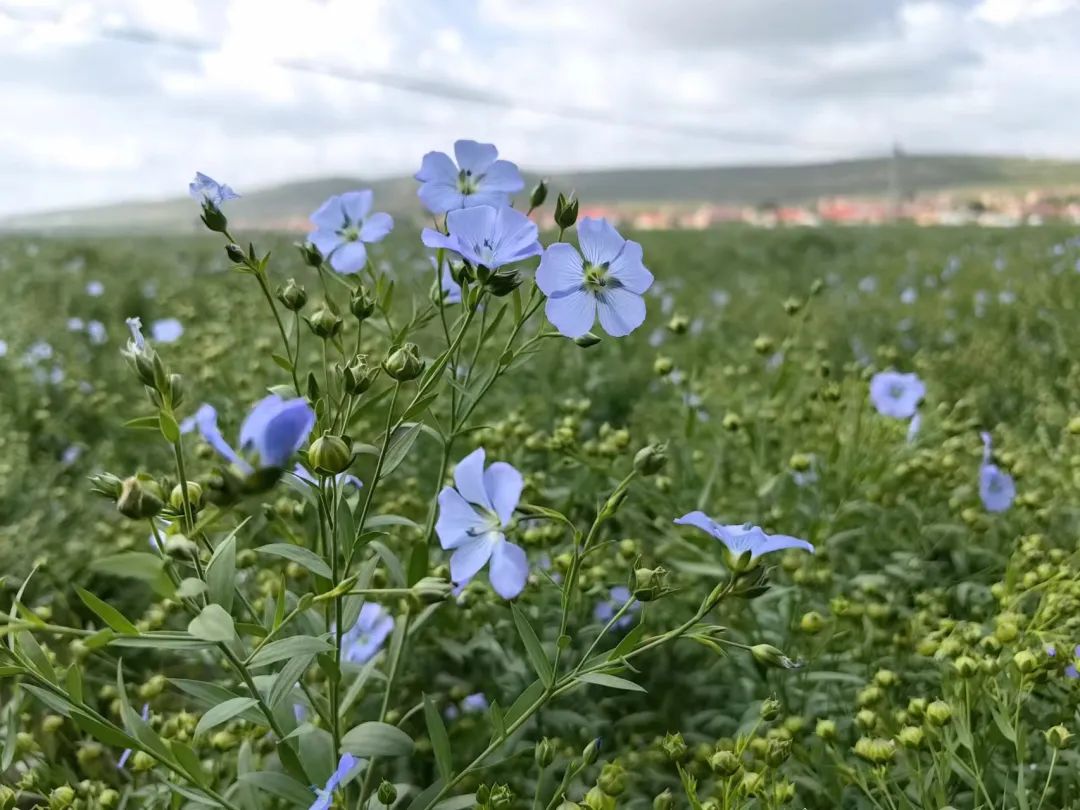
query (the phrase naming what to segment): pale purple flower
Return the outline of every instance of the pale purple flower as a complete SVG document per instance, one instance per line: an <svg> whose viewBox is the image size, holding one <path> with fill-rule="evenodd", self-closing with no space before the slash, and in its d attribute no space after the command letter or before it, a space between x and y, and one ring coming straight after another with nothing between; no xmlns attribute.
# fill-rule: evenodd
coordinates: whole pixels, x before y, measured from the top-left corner
<svg viewBox="0 0 1080 810"><path fill-rule="evenodd" d="M85 328L85 324L82 318L76 317L72 317L67 320L67 330L73 332L80 332Z"/></svg>
<svg viewBox="0 0 1080 810"><path fill-rule="evenodd" d="M81 456L83 451L82 447L76 444L71 444L61 453L61 462L65 465L69 466L77 461Z"/></svg>
<svg viewBox="0 0 1080 810"><path fill-rule="evenodd" d="M759 527L749 523L743 524L721 525L700 511L694 511L674 520L676 524L693 526L704 531L722 542L732 554L737 556L749 551L751 560L768 553L791 548L801 548L813 553L815 546L804 540L786 535L769 535Z"/></svg>
<svg viewBox="0 0 1080 810"><path fill-rule="evenodd" d="M857 286L860 292L867 294L871 294L876 291L878 284L876 277L872 276L866 276L859 281Z"/></svg>
<svg viewBox="0 0 1080 810"><path fill-rule="evenodd" d="M1065 676L1073 680L1080 679L1080 672L1077 668L1075 664L1068 664L1065 669Z"/></svg>
<svg viewBox="0 0 1080 810"><path fill-rule="evenodd" d="M602 328L613 337L627 336L645 321L646 307L642 296L654 282L653 274L642 264L643 251L638 243L624 239L606 220L585 218L577 225L580 251L565 243L552 244L544 253L536 274L537 286L548 296L545 311L549 321L566 337L579 338L590 331L598 314Z"/></svg>
<svg viewBox="0 0 1080 810"><path fill-rule="evenodd" d="M349 777L359 761L351 754L346 753L341 756L337 767L322 789L314 789L317 797L315 801L310 805L309 810L329 810L333 802L333 792Z"/></svg>
<svg viewBox="0 0 1080 810"><path fill-rule="evenodd" d="M198 203L208 203L219 208L226 201L239 198L238 194L227 184L220 184L208 176L200 172L196 172L195 178L189 185L189 195Z"/></svg>
<svg viewBox="0 0 1080 810"><path fill-rule="evenodd" d="M123 769L133 752L133 749L128 748L123 751L117 762L117 769ZM142 708L140 716L145 723L149 720L150 712L150 708L148 703L145 703Z"/></svg>
<svg viewBox="0 0 1080 810"><path fill-rule="evenodd" d="M996 513L1006 511L1011 506L1016 494L1015 482L1011 475L1003 471L991 462L992 450L992 441L989 432L982 432L981 436L984 448L979 477L979 491L980 497L987 511Z"/></svg>
<svg viewBox="0 0 1080 810"><path fill-rule="evenodd" d="M880 414L899 419L911 419L915 414L918 406L926 392L925 386L916 374L885 371L874 375L870 382L870 397L874 406Z"/></svg>
<svg viewBox="0 0 1080 810"><path fill-rule="evenodd" d="M507 206L496 208L485 205L473 207L449 211L446 220L448 235L427 227L422 231L422 241L427 247L448 249L473 265L486 267L491 270L541 254L542 248L538 239L537 225L521 212Z"/></svg>
<svg viewBox="0 0 1080 810"><path fill-rule="evenodd" d="M909 287L901 292L900 299L903 304L912 304L918 299L918 291L913 287Z"/></svg>
<svg viewBox="0 0 1080 810"><path fill-rule="evenodd" d="M142 333L142 325L140 317L130 317L125 319L125 322L128 327L131 334L127 345L129 353L143 349L145 345L145 339Z"/></svg>
<svg viewBox="0 0 1080 810"><path fill-rule="evenodd" d="M443 549L453 550L450 562L452 582L459 584L467 582L490 561L489 577L494 590L505 599L515 598L524 588L528 572L528 564L524 550L507 540L504 532L511 522L523 488L523 477L515 468L504 462L495 462L485 470L485 451L480 447L460 461L454 469L455 487L445 487L438 496L439 514L435 529Z"/></svg>
<svg viewBox="0 0 1080 810"><path fill-rule="evenodd" d="M524 188L524 181L516 165L506 160L498 160L498 151L494 145L459 139L454 145L456 163L445 153L432 151L424 155L420 169L414 177L422 183L417 194L427 209L435 214L482 205L500 207L508 205L511 195Z"/></svg>
<svg viewBox="0 0 1080 810"><path fill-rule="evenodd" d="M632 597L628 588L624 586L616 586L609 589L608 599L599 602L595 605L593 613L594 619L605 624L611 620L622 605ZM631 625L635 620L633 614L640 610L640 603L635 601L614 624L615 629L623 629Z"/></svg>
<svg viewBox="0 0 1080 810"><path fill-rule="evenodd" d="M151 325L151 337L155 342L164 343L172 343L179 339L184 333L184 327L178 319L171 317L155 320Z"/></svg>
<svg viewBox="0 0 1080 810"><path fill-rule="evenodd" d="M85 288L86 294L92 297L99 297L104 294L105 288L102 282L94 280L89 282L88 282Z"/></svg>
<svg viewBox="0 0 1080 810"><path fill-rule="evenodd" d="M308 237L309 243L319 250L336 272L343 274L354 274L362 270L368 261L366 243L376 243L385 238L393 228L393 219L389 214L381 212L372 213L373 191L366 189L345 193L328 199L311 215L310 220L316 228Z"/></svg>
<svg viewBox="0 0 1080 810"><path fill-rule="evenodd" d="M8 353L8 344L5 340L0 339L0 357L5 357Z"/></svg>
<svg viewBox="0 0 1080 810"><path fill-rule="evenodd" d="M393 618L387 610L376 603L366 602L361 608L357 621L343 636L342 641L343 660L356 664L363 664L370 660L380 649L395 626Z"/></svg>
<svg viewBox="0 0 1080 810"><path fill-rule="evenodd" d="M462 714L467 714L480 713L488 710L490 705L485 695L480 692L476 692L466 696L462 699L460 709L455 705L452 704L446 707L444 714L446 718L451 720L455 719Z"/></svg>
<svg viewBox="0 0 1080 810"><path fill-rule="evenodd" d="M284 467L288 460L306 441L315 423L315 414L305 398L296 398L287 400L272 394L257 402L242 424L239 437L241 451L254 453L260 468ZM217 411L208 404L203 404L194 415L195 425L204 439L221 455L245 473L252 473L253 467L224 440L217 425Z"/></svg>
<svg viewBox="0 0 1080 810"><path fill-rule="evenodd" d="M91 320L86 325L86 332L92 345L102 345L108 341L106 326L101 322L96 320Z"/></svg>
<svg viewBox="0 0 1080 810"><path fill-rule="evenodd" d="M43 340L38 340L29 346L22 359L24 365L35 365L45 360L51 359L54 355L54 351L51 345L47 342Z"/></svg>

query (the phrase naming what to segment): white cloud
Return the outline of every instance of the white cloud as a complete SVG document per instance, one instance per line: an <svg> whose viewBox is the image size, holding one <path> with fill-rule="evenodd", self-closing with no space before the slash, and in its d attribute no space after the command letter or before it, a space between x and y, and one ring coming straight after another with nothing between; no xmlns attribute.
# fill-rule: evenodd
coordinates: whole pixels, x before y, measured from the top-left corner
<svg viewBox="0 0 1080 810"><path fill-rule="evenodd" d="M814 160L885 152L895 137L911 151L985 151L1069 156L1080 154L1080 121L1066 114L1080 99L1074 43L1080 30L1080 4L1073 0L671 0L423 0L171 0L0 0L0 178L0 213L181 193L196 167L243 188L322 174L368 177L411 172L427 149L446 148L459 136L490 140L525 167L542 168Z"/></svg>

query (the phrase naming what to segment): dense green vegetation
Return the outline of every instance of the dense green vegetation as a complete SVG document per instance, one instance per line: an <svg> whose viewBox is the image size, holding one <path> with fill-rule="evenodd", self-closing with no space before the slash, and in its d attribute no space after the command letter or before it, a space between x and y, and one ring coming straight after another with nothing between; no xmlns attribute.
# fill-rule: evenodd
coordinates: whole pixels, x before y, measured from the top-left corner
<svg viewBox="0 0 1080 810"><path fill-rule="evenodd" d="M398 725L411 740L407 750L384 738L373 771L344 794L355 807L361 788L395 782L399 808L427 808L414 792L472 761L498 733L498 719L467 698L479 693L508 712L535 679L536 653L520 636L523 616L556 666L587 660L599 628L594 611L616 585L642 589L641 571L665 568L671 590L632 613L641 630L616 627L599 648L632 648L684 624L717 584L733 582L717 542L671 522L691 510L811 541L817 554L790 551L766 557L767 582L745 581L693 630L602 678L577 683L522 724L488 764L455 782L456 807L556 807L564 798L590 807L773 808L1076 808L1078 764L1065 734L1079 729L1073 649L1080 640L1080 369L1073 356L1080 343L1080 246L1066 230L746 230L641 234L646 263L655 276L644 328L585 348L559 337L541 338L501 374L456 441L450 464L477 446L525 474L524 502L541 508L521 517L516 539L529 554L531 577L513 612L480 575L458 598L421 607L403 591L415 572L445 577L447 556L435 545L418 557L432 495L442 483L438 435L470 383L440 376L440 395L410 416L425 423L372 500L384 534L361 550L371 587L401 589L382 601L400 627L415 619L399 672L388 672L386 651L363 667L343 668L343 689L356 688L348 728L366 720ZM196 735L198 718L245 687L206 650L112 644L87 658L87 640L104 624L75 586L107 600L142 632L182 633L189 621L176 591L143 571L117 571L116 554L148 553L148 522L126 520L90 490L89 475L149 473L169 492L176 481L172 450L155 426L123 424L154 411L122 355L128 317L180 320L184 335L155 349L184 382L178 419L211 402L227 438L269 386L292 384L276 325L252 276L235 271L212 234L184 237L47 238L15 235L1 241L0 542L0 638L79 688L83 705L123 727L121 704L149 705L150 728L236 808L305 806L295 790L326 782L330 733L311 705L296 754L286 755L252 704ZM51 807L176 807L213 800L147 757L118 769L122 741L104 734L0 657L0 784ZM271 542L315 546L321 503L293 480L225 505L204 530L216 546L235 528L237 587L253 616L234 608L239 628L326 585L298 562L255 552ZM380 361L406 323L430 367L447 343L431 304L432 270L413 235L401 230L371 251L388 320L346 325L342 339ZM888 368L918 373L927 388L919 432L909 441L907 423L877 414L867 397L870 374ZM271 251L270 286L295 278L308 292L307 316L343 283L307 267L287 237L254 235L259 251ZM491 339L463 341L479 369L499 369L514 318L512 298L490 298L478 316ZM979 500L980 430L993 434L995 462L1016 478L1018 496L1009 510L992 515ZM366 396L347 428L354 442L378 446L391 388L384 376ZM614 515L600 522L596 510L633 468L638 449L666 441L667 466L634 480ZM183 436L190 478L214 489L216 456L195 434ZM302 322L298 369L311 369L324 392L324 346ZM566 638L560 641L558 585L573 570L581 587ZM598 547L576 568L572 533L552 509L582 531L596 526ZM317 688L327 678L321 658L292 677ZM448 767L431 715L445 717L453 755ZM368 453L349 470L371 485L377 457ZM120 701L115 679L121 657L127 697ZM341 497L354 518L366 496ZM772 645L801 667L771 657L759 645Z"/></svg>

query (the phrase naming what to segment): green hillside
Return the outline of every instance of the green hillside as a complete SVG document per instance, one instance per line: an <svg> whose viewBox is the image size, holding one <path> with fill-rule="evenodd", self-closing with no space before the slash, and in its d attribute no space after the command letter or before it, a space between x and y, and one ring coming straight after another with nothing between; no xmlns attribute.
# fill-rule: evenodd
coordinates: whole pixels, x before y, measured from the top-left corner
<svg viewBox="0 0 1080 810"><path fill-rule="evenodd" d="M643 168L548 174L553 189L575 190L591 204L645 204L682 203L751 204L766 202L802 202L826 195L882 195L887 192L892 159L874 158L815 164L689 168ZM1008 188L1062 188L1080 185L1080 162L1037 159L952 155L914 155L900 159L901 188L907 193L949 190ZM330 195L361 187L373 187L380 208L400 216L422 217L415 195L416 183L407 177L368 181L358 178L336 177L293 182L260 190L247 191L242 199L230 204L230 218L247 227L299 229L309 213ZM197 226L190 200L179 197L171 200L120 204L13 217L0 220L0 229L141 230L185 230ZM529 175L530 185L538 175Z"/></svg>

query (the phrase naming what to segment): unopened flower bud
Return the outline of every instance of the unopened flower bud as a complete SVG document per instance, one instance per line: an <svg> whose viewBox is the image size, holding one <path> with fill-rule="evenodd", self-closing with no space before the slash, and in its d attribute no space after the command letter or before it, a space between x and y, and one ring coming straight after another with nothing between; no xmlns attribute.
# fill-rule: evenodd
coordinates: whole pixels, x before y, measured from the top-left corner
<svg viewBox="0 0 1080 810"><path fill-rule="evenodd" d="M308 242L296 245L305 264L313 268L318 268L322 265L324 258L320 251L313 245Z"/></svg>
<svg viewBox="0 0 1080 810"><path fill-rule="evenodd" d="M661 443L648 445L637 452L634 458L634 468L641 476L651 476L661 471L667 463L666 445Z"/></svg>
<svg viewBox="0 0 1080 810"><path fill-rule="evenodd" d="M607 796L616 797L625 792L626 788L626 780L625 771L621 765L616 762L609 762L602 767L601 772L597 780L597 785Z"/></svg>
<svg viewBox="0 0 1080 810"><path fill-rule="evenodd" d="M418 347L413 343L406 343L391 351L383 362L383 368L389 376L400 382L410 381L420 376L425 368L425 362L421 359Z"/></svg>
<svg viewBox="0 0 1080 810"><path fill-rule="evenodd" d="M761 664L778 668L789 669L799 668L800 664L784 655L782 651L772 645L766 644L758 644L751 647L750 651L755 661Z"/></svg>
<svg viewBox="0 0 1080 810"><path fill-rule="evenodd" d="M350 310L353 315L358 321L362 321L371 316L375 309L375 301L365 286L361 286L353 291L350 300Z"/></svg>
<svg viewBox="0 0 1080 810"><path fill-rule="evenodd" d="M492 786L488 802L488 806L493 810L509 810L513 806L514 798L514 794L506 784Z"/></svg>
<svg viewBox="0 0 1080 810"><path fill-rule="evenodd" d="M551 765L554 760L556 752L556 746L554 742L545 736L536 746L534 754L536 763L540 768L545 768Z"/></svg>
<svg viewBox="0 0 1080 810"><path fill-rule="evenodd" d="M49 795L49 810L62 810L71 807L76 797L76 793L74 789L67 785L63 785L52 790Z"/></svg>
<svg viewBox="0 0 1080 810"><path fill-rule="evenodd" d="M766 722L770 722L776 719L779 715L782 707L779 700L773 697L769 697L762 701L759 713L761 718Z"/></svg>
<svg viewBox="0 0 1080 810"><path fill-rule="evenodd" d="M978 662L967 656L961 656L954 661L954 668L958 675L963 678L969 678L978 673L979 669Z"/></svg>
<svg viewBox="0 0 1080 810"><path fill-rule="evenodd" d="M16 795L13 789L5 785L0 785L0 810L10 810L15 807Z"/></svg>
<svg viewBox="0 0 1080 810"><path fill-rule="evenodd" d="M810 611L802 616L800 620L800 629L804 632L811 635L816 634L824 628L825 621L821 614L816 611Z"/></svg>
<svg viewBox="0 0 1080 810"><path fill-rule="evenodd" d="M299 311L306 305L308 298L307 294L303 286L297 284L295 280L291 278L285 284L278 287L277 294L278 299L286 309L295 312Z"/></svg>
<svg viewBox="0 0 1080 810"><path fill-rule="evenodd" d="M131 476L123 481L120 495L117 501L117 510L126 517L135 520L142 520L153 517L159 513L164 506L163 495L157 483L150 479L141 479L136 476Z"/></svg>
<svg viewBox="0 0 1080 810"><path fill-rule="evenodd" d="M742 764L739 758L734 752L726 750L721 750L712 755L709 760L709 766L714 772L723 777L731 777L741 770Z"/></svg>
<svg viewBox="0 0 1080 810"><path fill-rule="evenodd" d="M665 377L669 375L674 370L674 362L671 358L664 356L660 356L654 361L653 370L658 376Z"/></svg>
<svg viewBox="0 0 1080 810"><path fill-rule="evenodd" d="M355 396L359 395L368 390L378 376L379 368L370 366L365 355L358 355L351 363L342 370L342 380L346 393Z"/></svg>
<svg viewBox="0 0 1080 810"><path fill-rule="evenodd" d="M203 489L201 485L194 481L187 481L187 488L188 501L194 510L198 510L202 506L203 493ZM184 499L183 495L184 491L180 484L176 484L170 494L169 502L173 509L179 511L184 508Z"/></svg>
<svg viewBox="0 0 1080 810"><path fill-rule="evenodd" d="M227 230L228 226L227 219L219 207L208 199L203 199L201 220L208 229L214 232L223 233Z"/></svg>
<svg viewBox="0 0 1080 810"><path fill-rule="evenodd" d="M592 764L596 761L599 752L601 741L599 737L589 742L583 751L581 756L582 762L582 766L586 767Z"/></svg>
<svg viewBox="0 0 1080 810"><path fill-rule="evenodd" d="M198 552L198 547L195 542L183 535L177 534L169 535L165 538L165 552L168 556L179 559L187 559L197 556Z"/></svg>
<svg viewBox="0 0 1080 810"><path fill-rule="evenodd" d="M341 436L331 435L324 435L311 443L307 453L309 463L315 471L324 475L335 475L344 471L351 465L353 458L349 443Z"/></svg>
<svg viewBox="0 0 1080 810"><path fill-rule="evenodd" d="M815 735L827 742L835 741L837 734L837 727L835 721L827 719L822 719L817 722L815 729Z"/></svg>
<svg viewBox="0 0 1080 810"><path fill-rule="evenodd" d="M411 592L425 604L435 603L446 599L453 593L453 586L447 579L433 576L428 576L421 579L411 587Z"/></svg>
<svg viewBox="0 0 1080 810"><path fill-rule="evenodd" d="M789 758L791 751L792 743L790 739L770 739L768 745L765 755L765 760L768 765L775 768L780 766Z"/></svg>
<svg viewBox="0 0 1080 810"><path fill-rule="evenodd" d="M1022 673L1027 674L1033 672L1038 666L1038 660L1034 654L1027 650L1022 650L1013 655L1013 661L1017 668Z"/></svg>
<svg viewBox="0 0 1080 810"><path fill-rule="evenodd" d="M746 795L751 796L756 796L761 792L765 784L764 773L752 771L746 771L743 776L739 786L741 791Z"/></svg>
<svg viewBox="0 0 1080 810"><path fill-rule="evenodd" d="M323 340L332 338L340 332L344 322L327 307L323 306L305 319L314 334Z"/></svg>
<svg viewBox="0 0 1080 810"><path fill-rule="evenodd" d="M897 738L901 745L910 749L918 749L922 747L924 741L925 735L922 727L909 725L902 727L898 734Z"/></svg>
<svg viewBox="0 0 1080 810"><path fill-rule="evenodd" d="M674 810L675 805L675 801L670 789L665 789L662 793L658 794L654 799L652 804L653 810Z"/></svg>
<svg viewBox="0 0 1080 810"><path fill-rule="evenodd" d="M856 743L853 750L856 756L873 765L885 765L895 757L896 746L893 741L881 738L875 738L861 737Z"/></svg>
<svg viewBox="0 0 1080 810"><path fill-rule="evenodd" d="M123 482L117 476L107 473L101 473L89 477L91 484L91 491L95 493L114 500L119 498L123 489Z"/></svg>
<svg viewBox="0 0 1080 810"><path fill-rule="evenodd" d="M564 230L573 226L577 220L579 208L579 201L573 193L568 197L561 193L557 197L554 214L554 218L557 225Z"/></svg>
<svg viewBox="0 0 1080 810"><path fill-rule="evenodd" d="M1066 747L1069 743L1069 739L1073 736L1065 726L1058 724L1045 731L1045 736L1048 744L1055 749L1061 749Z"/></svg>
<svg viewBox="0 0 1080 810"><path fill-rule="evenodd" d="M143 751L136 751L131 758L131 762L132 770L136 772L143 772L151 770L157 763L152 756Z"/></svg>
<svg viewBox="0 0 1080 810"><path fill-rule="evenodd" d="M226 254L230 261L236 264L245 264L248 258L241 247L233 243L229 243L225 247Z"/></svg>
<svg viewBox="0 0 1080 810"><path fill-rule="evenodd" d="M573 339L573 342L581 348L590 348L602 342L602 338L590 331L583 335Z"/></svg>
<svg viewBox="0 0 1080 810"><path fill-rule="evenodd" d="M689 321L687 317L682 315L674 315L670 320L667 326L668 330L675 334L685 334L689 328Z"/></svg>
<svg viewBox="0 0 1080 810"><path fill-rule="evenodd" d="M635 569L633 573L632 593L635 598L642 602L652 601L663 595L667 590L666 586L668 571L660 566L652 569L642 567Z"/></svg>
<svg viewBox="0 0 1080 810"><path fill-rule="evenodd" d="M532 190L530 197L530 209L540 208L546 200L548 192L547 183L546 179L541 179Z"/></svg>
<svg viewBox="0 0 1080 810"><path fill-rule="evenodd" d="M676 762L680 761L686 756L688 749L686 744L681 734L677 732L667 734L663 739L660 746L663 751L672 762Z"/></svg>
<svg viewBox="0 0 1080 810"><path fill-rule="evenodd" d="M926 709L926 717L934 726L944 726L952 719L952 710L950 705L944 701L938 700L931 703Z"/></svg>
<svg viewBox="0 0 1080 810"><path fill-rule="evenodd" d="M388 807L396 801L398 793L394 784L384 779L380 783L377 790L377 798L380 804Z"/></svg>

